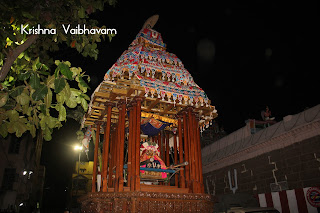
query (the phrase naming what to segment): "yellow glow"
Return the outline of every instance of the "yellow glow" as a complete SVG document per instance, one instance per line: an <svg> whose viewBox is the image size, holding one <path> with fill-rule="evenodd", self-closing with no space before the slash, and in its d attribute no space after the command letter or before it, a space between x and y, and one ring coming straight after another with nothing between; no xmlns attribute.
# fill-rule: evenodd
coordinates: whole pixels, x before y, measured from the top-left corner
<svg viewBox="0 0 320 213"><path fill-rule="evenodd" d="M74 150L82 150L83 147L78 145L75 145L74 148Z"/></svg>

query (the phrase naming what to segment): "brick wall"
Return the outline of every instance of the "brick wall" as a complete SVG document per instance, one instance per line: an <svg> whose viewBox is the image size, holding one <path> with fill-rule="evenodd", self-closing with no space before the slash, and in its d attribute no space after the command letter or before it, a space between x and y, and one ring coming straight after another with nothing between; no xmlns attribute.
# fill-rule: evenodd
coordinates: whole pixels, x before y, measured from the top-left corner
<svg viewBox="0 0 320 213"><path fill-rule="evenodd" d="M257 194L271 192L270 184L276 182L287 181L288 189L293 189L314 186L320 186L320 137L319 135L293 144L287 147L269 152L248 160L247 160L204 174L204 179L205 189L207 193L219 195L233 193L229 188L228 170L229 171L237 170L237 176L238 188L236 193L242 193Z"/></svg>

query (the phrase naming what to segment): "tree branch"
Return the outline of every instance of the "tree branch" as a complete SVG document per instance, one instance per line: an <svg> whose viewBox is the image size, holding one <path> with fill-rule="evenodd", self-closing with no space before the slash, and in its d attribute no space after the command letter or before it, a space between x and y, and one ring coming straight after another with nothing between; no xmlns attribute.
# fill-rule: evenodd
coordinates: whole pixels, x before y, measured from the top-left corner
<svg viewBox="0 0 320 213"><path fill-rule="evenodd" d="M34 34L29 37L28 38L24 43L20 45L16 48L14 50L10 50L5 61L3 66L0 71L0 82L4 80L10 70L11 67L14 62L19 55L24 51L32 44L37 40L39 36L36 34Z"/></svg>

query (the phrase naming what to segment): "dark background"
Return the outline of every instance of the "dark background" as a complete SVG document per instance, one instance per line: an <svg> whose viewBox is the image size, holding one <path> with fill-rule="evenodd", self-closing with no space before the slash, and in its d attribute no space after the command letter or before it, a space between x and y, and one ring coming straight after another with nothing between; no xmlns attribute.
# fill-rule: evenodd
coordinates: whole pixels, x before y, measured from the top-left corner
<svg viewBox="0 0 320 213"><path fill-rule="evenodd" d="M320 71L318 66L319 50L318 16L316 12L317 5L315 1L311 3L293 2L288 3L276 1L211 1L207 3L195 1L191 3L172 1L119 1L115 7L106 6L104 11L96 13L91 17L98 20L100 26L105 25L109 28L116 28L117 34L111 42L105 41L98 45L100 53L98 60L84 58L73 49L63 47L55 59L69 60L73 66L79 66L91 76L89 96L103 79L105 73L128 47L140 30L146 19L155 14L160 14L159 20L153 28L161 33L164 41L167 45L167 51L177 55L194 78L195 82L204 90L218 111L218 124L223 126L226 132L230 133L244 126L247 118L261 119L260 112L268 105L278 122L286 115L298 113L309 107L319 104L319 77L315 74ZM73 150L72 146L77 143L75 133L79 128L79 124L70 118L63 128L56 131L51 142L45 142L42 155L42 162L47 168L44 205L61 206L66 205L66 195L70 186L71 175L74 164L79 157Z"/></svg>

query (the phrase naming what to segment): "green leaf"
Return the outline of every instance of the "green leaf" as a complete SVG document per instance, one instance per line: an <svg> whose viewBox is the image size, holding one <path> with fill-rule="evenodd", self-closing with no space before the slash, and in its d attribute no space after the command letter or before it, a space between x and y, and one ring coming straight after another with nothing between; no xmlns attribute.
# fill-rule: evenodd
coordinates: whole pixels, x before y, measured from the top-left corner
<svg viewBox="0 0 320 213"><path fill-rule="evenodd" d="M49 88L54 89L55 87L54 83L55 79L55 77L53 76L48 76L46 83L46 84L48 87Z"/></svg>
<svg viewBox="0 0 320 213"><path fill-rule="evenodd" d="M31 119L31 113L33 109L34 108L28 107L27 113L26 113ZM35 121L34 120L34 122L35 122Z"/></svg>
<svg viewBox="0 0 320 213"><path fill-rule="evenodd" d="M51 89L48 89L48 92L44 99L44 102L47 108L50 108L52 103L52 93Z"/></svg>
<svg viewBox="0 0 320 213"><path fill-rule="evenodd" d="M87 87L83 87L79 82L78 85L78 86L83 93L86 93L87 91Z"/></svg>
<svg viewBox="0 0 320 213"><path fill-rule="evenodd" d="M2 123L0 126L0 134L4 139L8 134L7 123Z"/></svg>
<svg viewBox="0 0 320 213"><path fill-rule="evenodd" d="M22 52L18 57L18 59L22 59L24 56L24 52Z"/></svg>
<svg viewBox="0 0 320 213"><path fill-rule="evenodd" d="M47 121L46 123L47 116L46 116L42 113L40 113L38 117L40 118L40 122L39 123L42 130L45 130L47 128L46 125Z"/></svg>
<svg viewBox="0 0 320 213"><path fill-rule="evenodd" d="M71 67L70 70L72 71L73 75L73 77L77 76L78 74L79 76L82 70L81 68Z"/></svg>
<svg viewBox="0 0 320 213"><path fill-rule="evenodd" d="M60 123L57 118L52 117L47 115L45 115L42 113L40 113L39 116L40 120L41 118L40 123L41 129L44 130L48 128L48 127L52 129L53 128L57 127L59 124Z"/></svg>
<svg viewBox="0 0 320 213"><path fill-rule="evenodd" d="M33 108L32 113L33 111L32 120L36 127L37 129L39 127L39 123L40 121L38 116L38 112L35 108L34 110Z"/></svg>
<svg viewBox="0 0 320 213"><path fill-rule="evenodd" d="M31 124L29 128L30 134L31 134L34 139L36 135L36 129L35 125Z"/></svg>
<svg viewBox="0 0 320 213"><path fill-rule="evenodd" d="M46 72L42 70L38 72L43 75L47 75L47 76L51 74L48 72Z"/></svg>
<svg viewBox="0 0 320 213"><path fill-rule="evenodd" d="M71 63L68 61L64 61L63 63L65 64L70 68L71 67Z"/></svg>
<svg viewBox="0 0 320 213"><path fill-rule="evenodd" d="M39 60L39 56L33 63L32 66L32 70L35 71L36 71L40 68L41 64Z"/></svg>
<svg viewBox="0 0 320 213"><path fill-rule="evenodd" d="M10 122L13 122L19 120L19 113L15 110L10 110L6 112L6 113L9 118Z"/></svg>
<svg viewBox="0 0 320 213"><path fill-rule="evenodd" d="M56 94L56 98L57 102L63 104L66 99L66 97L64 93L62 92L58 93L60 94Z"/></svg>
<svg viewBox="0 0 320 213"><path fill-rule="evenodd" d="M66 99L70 97L71 96L70 85L69 86L68 82L66 82L66 86L65 87L61 92L63 92L65 94L66 98Z"/></svg>
<svg viewBox="0 0 320 213"><path fill-rule="evenodd" d="M2 108L8 110L9 110L13 109L16 105L17 104L15 100L11 98L9 98L6 103Z"/></svg>
<svg viewBox="0 0 320 213"><path fill-rule="evenodd" d="M9 82L12 82L14 79L14 77L10 76L9 77Z"/></svg>
<svg viewBox="0 0 320 213"><path fill-rule="evenodd" d="M19 86L15 88L11 91L10 91L9 95L10 93L10 96L14 98L20 95L23 91L25 87L26 86Z"/></svg>
<svg viewBox="0 0 320 213"><path fill-rule="evenodd" d="M30 96L25 93L21 93L21 95L17 96L16 99L17 103L18 103L23 106L25 105L29 105L30 100Z"/></svg>
<svg viewBox="0 0 320 213"><path fill-rule="evenodd" d="M32 95L32 99L36 101L42 100L47 94L48 93L48 89L46 85L41 85Z"/></svg>
<svg viewBox="0 0 320 213"><path fill-rule="evenodd" d="M14 125L15 132L17 137L21 137L23 133L27 131L27 126L25 122L24 123L22 118L21 121L20 119L17 123L16 121Z"/></svg>
<svg viewBox="0 0 320 213"><path fill-rule="evenodd" d="M70 108L75 108L77 105L77 100L75 96L73 95L70 96L70 97L65 100L67 101L65 101L67 106Z"/></svg>
<svg viewBox="0 0 320 213"><path fill-rule="evenodd" d="M50 69L49 68L47 65L43 64L41 65L41 69L45 71Z"/></svg>
<svg viewBox="0 0 320 213"><path fill-rule="evenodd" d="M79 82L83 87L90 88L87 84L80 75L79 78Z"/></svg>
<svg viewBox="0 0 320 213"><path fill-rule="evenodd" d="M81 50L83 49L81 44L77 43L76 44L76 50L79 52L83 51Z"/></svg>
<svg viewBox="0 0 320 213"><path fill-rule="evenodd" d="M30 79L29 83L32 88L36 90L37 89L40 87L40 79L38 75L39 74L33 73L32 73L30 77Z"/></svg>
<svg viewBox="0 0 320 213"><path fill-rule="evenodd" d="M50 129L49 128L45 128L43 134L44 132L44 139L47 141L51 141L52 138Z"/></svg>
<svg viewBox="0 0 320 213"><path fill-rule="evenodd" d="M30 60L31 60L29 56L25 53L24 56L25 60L30 62Z"/></svg>
<svg viewBox="0 0 320 213"><path fill-rule="evenodd" d="M80 7L79 11L78 9L78 14L79 18L85 18L85 11L83 7Z"/></svg>
<svg viewBox="0 0 320 213"><path fill-rule="evenodd" d="M56 127L58 121L57 118L51 117L52 116L47 116L46 123L47 124L50 129L51 127L51 129Z"/></svg>
<svg viewBox="0 0 320 213"><path fill-rule="evenodd" d="M17 122L13 121L15 122L9 122L7 126L7 129L8 133L12 134L15 133L15 123Z"/></svg>
<svg viewBox="0 0 320 213"><path fill-rule="evenodd" d="M61 62L59 61L61 60L55 60L54 64L55 62L55 66L56 64L58 66Z"/></svg>
<svg viewBox="0 0 320 213"><path fill-rule="evenodd" d="M71 94L72 95L77 96L79 96L83 93L81 91L74 88L70 88Z"/></svg>
<svg viewBox="0 0 320 213"><path fill-rule="evenodd" d="M57 78L59 74L60 71L58 67L55 69L54 77L55 75L55 78Z"/></svg>
<svg viewBox="0 0 320 213"><path fill-rule="evenodd" d="M72 80L73 73L71 72L69 66L66 64L62 63L61 62L58 66L59 69L62 74L66 77L68 78L66 79Z"/></svg>
<svg viewBox="0 0 320 213"><path fill-rule="evenodd" d="M88 105L87 101L83 98L81 98L81 105L86 113L87 109L88 111Z"/></svg>
<svg viewBox="0 0 320 213"><path fill-rule="evenodd" d="M33 108L29 107L29 103L28 105L22 105L22 113L27 115L30 116L31 116L31 113L32 109Z"/></svg>
<svg viewBox="0 0 320 213"><path fill-rule="evenodd" d="M113 37L115 37L115 34L108 34L109 40L109 42L111 42Z"/></svg>
<svg viewBox="0 0 320 213"><path fill-rule="evenodd" d="M63 78L57 78L59 79L55 79L54 82L54 87L55 85L54 89L55 93L60 93L64 88L66 84L65 79Z"/></svg>
<svg viewBox="0 0 320 213"><path fill-rule="evenodd" d="M7 46L11 46L12 42L13 43L10 39L10 37L9 39L7 36L6 41Z"/></svg>
<svg viewBox="0 0 320 213"><path fill-rule="evenodd" d="M6 80L2 83L1 84L3 88L7 88L12 85Z"/></svg>
<svg viewBox="0 0 320 213"><path fill-rule="evenodd" d="M61 121L66 121L66 111L65 107L61 104L60 104L56 106L56 110L60 112L59 113L58 120Z"/></svg>
<svg viewBox="0 0 320 213"><path fill-rule="evenodd" d="M0 92L0 107L4 106L6 103L8 99L8 93L6 93Z"/></svg>
<svg viewBox="0 0 320 213"><path fill-rule="evenodd" d="M90 101L90 97L89 96L85 94L81 94L81 97L88 101Z"/></svg>
<svg viewBox="0 0 320 213"><path fill-rule="evenodd" d="M33 19L34 18L30 13L25 11L21 11L22 16L23 16L29 19Z"/></svg>
<svg viewBox="0 0 320 213"><path fill-rule="evenodd" d="M46 105L44 104L42 104L39 106L40 108L41 113L46 114Z"/></svg>
<svg viewBox="0 0 320 213"><path fill-rule="evenodd" d="M30 77L31 73L29 71L25 71L27 72L21 73L18 75L18 79L23 81L28 79Z"/></svg>

